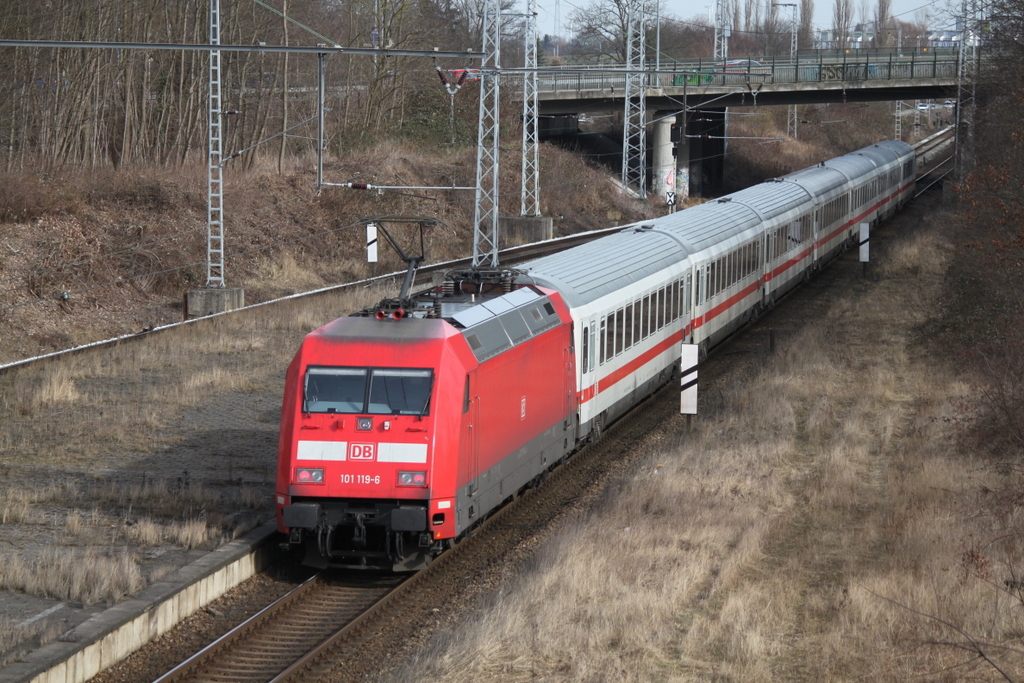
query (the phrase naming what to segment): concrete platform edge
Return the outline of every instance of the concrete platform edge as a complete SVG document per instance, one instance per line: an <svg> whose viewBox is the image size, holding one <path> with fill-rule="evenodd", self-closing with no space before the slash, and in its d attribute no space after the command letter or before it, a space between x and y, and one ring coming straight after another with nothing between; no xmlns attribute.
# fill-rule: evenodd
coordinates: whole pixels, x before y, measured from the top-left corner
<svg viewBox="0 0 1024 683"><path fill-rule="evenodd" d="M46 645L0 671L0 683L83 683L104 669L118 662L239 584L267 567L275 557L277 547L271 542L276 531L276 522L269 522L180 569L163 581L151 585L134 597L120 603L82 623L58 640Z"/></svg>

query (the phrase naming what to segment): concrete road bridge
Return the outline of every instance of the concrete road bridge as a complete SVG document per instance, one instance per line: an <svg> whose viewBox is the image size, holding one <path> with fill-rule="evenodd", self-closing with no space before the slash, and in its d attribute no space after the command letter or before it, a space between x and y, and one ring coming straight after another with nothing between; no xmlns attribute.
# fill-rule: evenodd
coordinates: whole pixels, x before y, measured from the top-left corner
<svg viewBox="0 0 1024 683"><path fill-rule="evenodd" d="M927 49L899 52L858 50L816 53L791 57L744 58L717 63L710 60L665 61L645 71L645 91L651 165L654 190L664 194L669 176L681 195L713 193L720 187L722 177L727 107L883 101L945 99L957 97L958 55L956 50ZM580 114L624 111L625 65L614 64L546 68L537 76L541 136L574 133ZM683 133L676 144L671 141L673 124Z"/></svg>

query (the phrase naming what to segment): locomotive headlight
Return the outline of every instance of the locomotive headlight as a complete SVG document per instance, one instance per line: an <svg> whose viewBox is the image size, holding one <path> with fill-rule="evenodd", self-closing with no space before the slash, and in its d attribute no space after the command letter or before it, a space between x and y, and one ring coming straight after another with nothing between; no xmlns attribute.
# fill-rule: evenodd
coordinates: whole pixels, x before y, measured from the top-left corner
<svg viewBox="0 0 1024 683"><path fill-rule="evenodd" d="M296 483L305 484L324 484L324 470L320 468L297 468L295 474L295 479Z"/></svg>
<svg viewBox="0 0 1024 683"><path fill-rule="evenodd" d="M397 485L402 486L425 487L427 484L427 477L426 472L414 471L399 471L397 477Z"/></svg>

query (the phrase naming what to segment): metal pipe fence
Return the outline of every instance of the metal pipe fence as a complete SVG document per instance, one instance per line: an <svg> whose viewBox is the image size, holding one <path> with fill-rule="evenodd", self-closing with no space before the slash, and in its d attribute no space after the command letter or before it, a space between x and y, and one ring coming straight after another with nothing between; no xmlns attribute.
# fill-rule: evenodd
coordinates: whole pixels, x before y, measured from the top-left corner
<svg viewBox="0 0 1024 683"><path fill-rule="evenodd" d="M856 81L934 79L957 78L957 54L935 50L926 52L912 51L906 54L890 52L859 54L855 51L850 53L772 57L756 59L739 59L716 63L712 60L697 60L661 61L659 71L651 70L647 75L647 88L738 86L762 83L773 84ZM569 65L560 70L549 70L538 73L537 87L539 92L590 91L624 91L626 83L625 65L618 64Z"/></svg>

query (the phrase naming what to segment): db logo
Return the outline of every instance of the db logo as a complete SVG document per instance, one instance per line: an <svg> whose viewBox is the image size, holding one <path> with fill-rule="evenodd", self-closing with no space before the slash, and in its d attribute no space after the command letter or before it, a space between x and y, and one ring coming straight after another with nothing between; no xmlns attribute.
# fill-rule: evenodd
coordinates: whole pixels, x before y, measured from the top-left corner
<svg viewBox="0 0 1024 683"><path fill-rule="evenodd" d="M376 444L370 443L351 443L349 449L349 460L372 461L375 459L375 454Z"/></svg>

